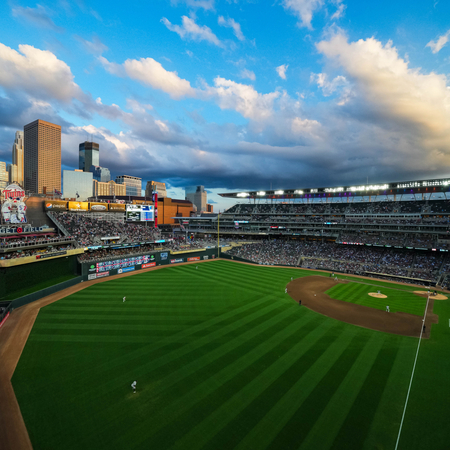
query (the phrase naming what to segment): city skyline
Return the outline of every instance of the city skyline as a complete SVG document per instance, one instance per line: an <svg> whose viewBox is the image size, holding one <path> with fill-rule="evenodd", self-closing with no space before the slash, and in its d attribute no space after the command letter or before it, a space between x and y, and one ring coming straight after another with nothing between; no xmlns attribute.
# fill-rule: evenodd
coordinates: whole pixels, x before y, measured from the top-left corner
<svg viewBox="0 0 450 450"><path fill-rule="evenodd" d="M282 0L272 3L253 1L188 0L156 1L127 10L123 5L98 2L93 7L70 1L55 5L24 2L0 6L0 160L11 164L11 149L16 131L37 118L62 126L62 170L78 168L78 145L86 140L98 142L102 151L101 166L111 169L111 179L124 174L167 183L169 197L182 198L184 186L204 185L217 210L231 205L218 197L217 192L257 189L308 187L373 182L446 177L450 147L450 91L447 76L449 61L449 5L443 2L379 2L375 8L352 0Z"/></svg>

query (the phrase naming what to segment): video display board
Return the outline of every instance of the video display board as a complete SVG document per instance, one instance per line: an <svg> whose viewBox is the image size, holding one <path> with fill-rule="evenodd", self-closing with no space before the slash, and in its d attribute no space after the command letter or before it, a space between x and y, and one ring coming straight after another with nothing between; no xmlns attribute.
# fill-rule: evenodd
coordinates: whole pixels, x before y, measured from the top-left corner
<svg viewBox="0 0 450 450"><path fill-rule="evenodd" d="M99 273L109 271L115 269L122 269L126 267L133 267L137 265L146 264L155 261L155 255L139 255L139 256L120 259L96 263L96 272Z"/></svg>
<svg viewBox="0 0 450 450"><path fill-rule="evenodd" d="M126 220L132 222L139 222L154 221L154 205L140 205L130 204L126 206Z"/></svg>

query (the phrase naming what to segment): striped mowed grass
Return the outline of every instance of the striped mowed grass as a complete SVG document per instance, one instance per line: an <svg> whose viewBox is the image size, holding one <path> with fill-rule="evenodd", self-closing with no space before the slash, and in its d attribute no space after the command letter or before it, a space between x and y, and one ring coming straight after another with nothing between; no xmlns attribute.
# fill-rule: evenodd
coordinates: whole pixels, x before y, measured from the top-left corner
<svg viewBox="0 0 450 450"><path fill-rule="evenodd" d="M41 309L12 380L34 449L212 449L393 449L396 440L418 340L369 330L330 319L298 305L283 290L292 277L307 276L313 272L290 269L250 266L220 260L198 265L175 266L97 284ZM448 348L448 330L441 323L433 326L432 337L422 348L410 400L414 407L407 412L400 449L435 448L449 438L445 414L433 414L427 429L422 428L423 418L431 407L442 413L448 406L439 389L448 372L439 362ZM448 302L440 302L441 314L449 313ZM133 394L130 384L137 380L137 393ZM438 385L429 384L431 372Z"/></svg>

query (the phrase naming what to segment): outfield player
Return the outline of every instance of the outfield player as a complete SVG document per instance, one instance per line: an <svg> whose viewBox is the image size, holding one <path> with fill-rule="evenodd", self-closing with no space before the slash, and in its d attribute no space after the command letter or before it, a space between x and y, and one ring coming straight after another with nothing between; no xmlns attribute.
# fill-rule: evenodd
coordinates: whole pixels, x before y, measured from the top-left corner
<svg viewBox="0 0 450 450"><path fill-rule="evenodd" d="M133 393L136 393L136 386L137 382L135 381L133 381L131 385L132 389L133 389Z"/></svg>
<svg viewBox="0 0 450 450"><path fill-rule="evenodd" d="M123 300L124 303L126 301L126 297L124 295Z"/></svg>
<svg viewBox="0 0 450 450"><path fill-rule="evenodd" d="M285 289L285 293L287 294L287 290L288 291L286 287Z"/></svg>

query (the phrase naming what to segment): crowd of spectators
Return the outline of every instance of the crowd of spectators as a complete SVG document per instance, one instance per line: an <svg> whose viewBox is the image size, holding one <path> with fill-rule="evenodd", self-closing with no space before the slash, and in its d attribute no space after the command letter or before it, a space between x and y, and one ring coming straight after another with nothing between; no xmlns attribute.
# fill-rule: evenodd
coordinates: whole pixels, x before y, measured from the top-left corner
<svg viewBox="0 0 450 450"><path fill-rule="evenodd" d="M83 246L90 246L101 245L105 238L119 237L113 242L128 243L141 242L157 240L161 240L161 234L159 230L151 226L134 223L102 220L97 217L81 214L61 212L55 214L58 221L70 234L74 236L78 243Z"/></svg>
<svg viewBox="0 0 450 450"><path fill-rule="evenodd" d="M26 257L46 254L50 253L54 253L62 251L66 251L73 248L73 246L69 244L70 245L55 246L50 246L43 248L25 248L21 250L11 252L1 253L0 256L0 260L5 260L21 258Z"/></svg>
<svg viewBox="0 0 450 450"><path fill-rule="evenodd" d="M300 265L301 267L359 274L380 274L380 276L388 276L429 280L436 282L443 273L450 272L450 262L447 255L428 252L424 253L411 250L353 245L339 245L332 242L312 241L294 241L269 240L251 244L243 245L239 247L234 247L228 254L246 259L259 264L265 264Z"/></svg>

